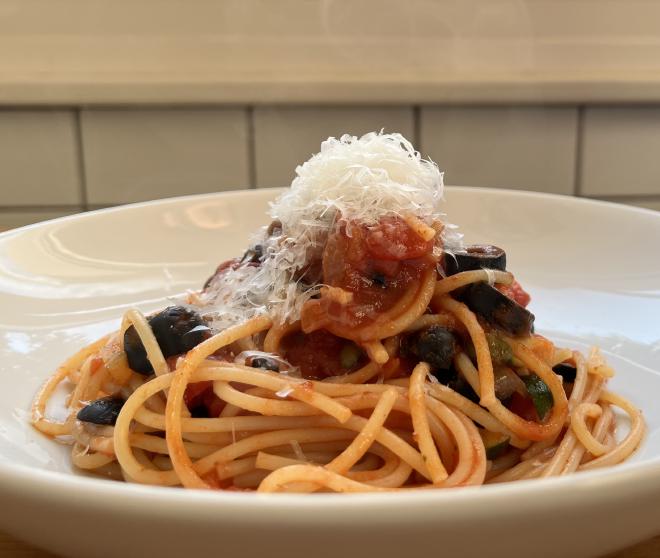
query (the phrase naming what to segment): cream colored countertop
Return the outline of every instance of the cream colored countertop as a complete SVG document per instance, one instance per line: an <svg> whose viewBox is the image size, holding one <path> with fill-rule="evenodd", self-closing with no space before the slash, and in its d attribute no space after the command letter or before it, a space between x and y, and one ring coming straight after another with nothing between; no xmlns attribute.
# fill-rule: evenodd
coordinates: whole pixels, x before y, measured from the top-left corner
<svg viewBox="0 0 660 558"><path fill-rule="evenodd" d="M364 0L356 3L345 0L222 0L188 3L182 0L60 0L5 0L0 7L0 104L247 103L426 103L660 102L660 3L631 0L575 0L567 3L548 0L446 0L426 1Z"/></svg>

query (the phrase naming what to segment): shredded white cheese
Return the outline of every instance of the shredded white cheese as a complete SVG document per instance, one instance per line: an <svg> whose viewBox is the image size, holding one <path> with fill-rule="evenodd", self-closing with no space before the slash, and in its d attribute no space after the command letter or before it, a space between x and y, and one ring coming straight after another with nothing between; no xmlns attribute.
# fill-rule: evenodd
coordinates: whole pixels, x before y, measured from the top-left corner
<svg viewBox="0 0 660 558"><path fill-rule="evenodd" d="M361 137L345 135L338 139L331 137L322 143L320 152L296 169L296 176L289 189L270 205L270 217L281 223L281 232L270 237L265 226L253 239L253 245L262 245L264 255L260 265L243 265L226 271L214 280L201 300L207 305L207 314L213 318L213 326L220 329L266 312L279 321L299 319L302 306L315 292L315 288L295 280L296 272L303 270L308 263L321 255L327 236L338 218L372 223L386 215L414 215L429 224L442 217L441 206L443 199L443 175L432 161L424 159L402 135L371 132ZM460 238L451 226L446 226L443 235L444 244L456 245Z"/></svg>

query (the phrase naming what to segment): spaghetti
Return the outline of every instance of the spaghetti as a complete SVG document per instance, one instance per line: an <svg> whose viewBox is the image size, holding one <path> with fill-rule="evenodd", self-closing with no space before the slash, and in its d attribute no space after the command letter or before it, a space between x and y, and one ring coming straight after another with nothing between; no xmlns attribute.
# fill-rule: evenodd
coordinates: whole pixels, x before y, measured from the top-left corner
<svg viewBox="0 0 660 558"><path fill-rule="evenodd" d="M83 349L62 364L34 400L32 424L46 435L72 441L72 461L76 468L127 481L161 486L270 492L354 492L453 487L553 476L621 463L636 450L646 430L641 413L630 402L606 389L612 371L596 348L587 356L557 346L532 330L534 317L526 308L529 297L505 266L504 252L496 247L465 247L455 228L444 223L441 211L442 175L398 134L380 134L324 141L321 152L299 168L291 189L271 207L272 224L261 230L243 257L222 263L200 292L190 293L184 302L147 317L137 310L126 312L120 329ZM66 421L48 419L47 406L59 385L71 386ZM615 407L629 416L631 427L621 441L616 437Z"/></svg>

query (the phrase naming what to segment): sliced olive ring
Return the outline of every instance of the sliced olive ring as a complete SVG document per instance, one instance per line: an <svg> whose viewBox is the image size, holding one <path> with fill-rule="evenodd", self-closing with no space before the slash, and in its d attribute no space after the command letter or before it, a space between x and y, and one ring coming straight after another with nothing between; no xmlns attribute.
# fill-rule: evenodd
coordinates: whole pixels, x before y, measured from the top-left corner
<svg viewBox="0 0 660 558"><path fill-rule="evenodd" d="M468 285L461 293L460 298L472 311L493 326L516 336L522 336L531 334L535 317L532 313L484 281Z"/></svg>
<svg viewBox="0 0 660 558"><path fill-rule="evenodd" d="M114 426L117 420L119 414L125 402L122 398L112 397L107 397L91 402L80 410L77 415L77 419L84 422L108 426Z"/></svg>
<svg viewBox="0 0 660 558"><path fill-rule="evenodd" d="M192 349L210 336L212 332L201 316L193 310L183 306L171 306L148 318L148 322L165 358L185 353ZM146 351L135 328L131 325L124 334L124 348L130 369L140 374L149 375L153 372L153 368L147 357Z"/></svg>
<svg viewBox="0 0 660 558"><path fill-rule="evenodd" d="M459 272L483 269L506 270L506 254L504 250L496 246L490 245L470 245L463 250L444 254L444 264L445 272L447 276L453 275Z"/></svg>
<svg viewBox="0 0 660 558"><path fill-rule="evenodd" d="M575 381L577 372L576 367L567 363L561 363L553 366L553 371L557 374L561 376L564 381L571 383Z"/></svg>

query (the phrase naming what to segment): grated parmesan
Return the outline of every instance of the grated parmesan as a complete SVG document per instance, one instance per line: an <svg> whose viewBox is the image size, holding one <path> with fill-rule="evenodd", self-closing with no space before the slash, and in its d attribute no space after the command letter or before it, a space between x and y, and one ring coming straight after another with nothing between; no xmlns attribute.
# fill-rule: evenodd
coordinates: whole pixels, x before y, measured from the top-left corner
<svg viewBox="0 0 660 558"><path fill-rule="evenodd" d="M201 299L215 328L221 329L261 314L269 314L278 321L298 320L304 302L316 293L319 286L310 286L295 280L296 273L322 254L328 234L338 219L374 222L386 215L414 215L428 225L442 217L441 206L443 199L443 175L434 162L424 159L402 135L371 132L361 137L345 135L338 139L331 137L322 143L320 152L298 167L291 187L270 205L270 217L282 223L280 233L270 237L265 226L252 238L252 246L261 245L263 249L261 264L257 266L244 264L226 271L214 279ZM452 226L446 225L443 231L444 245L454 246L460 244L460 237Z"/></svg>

